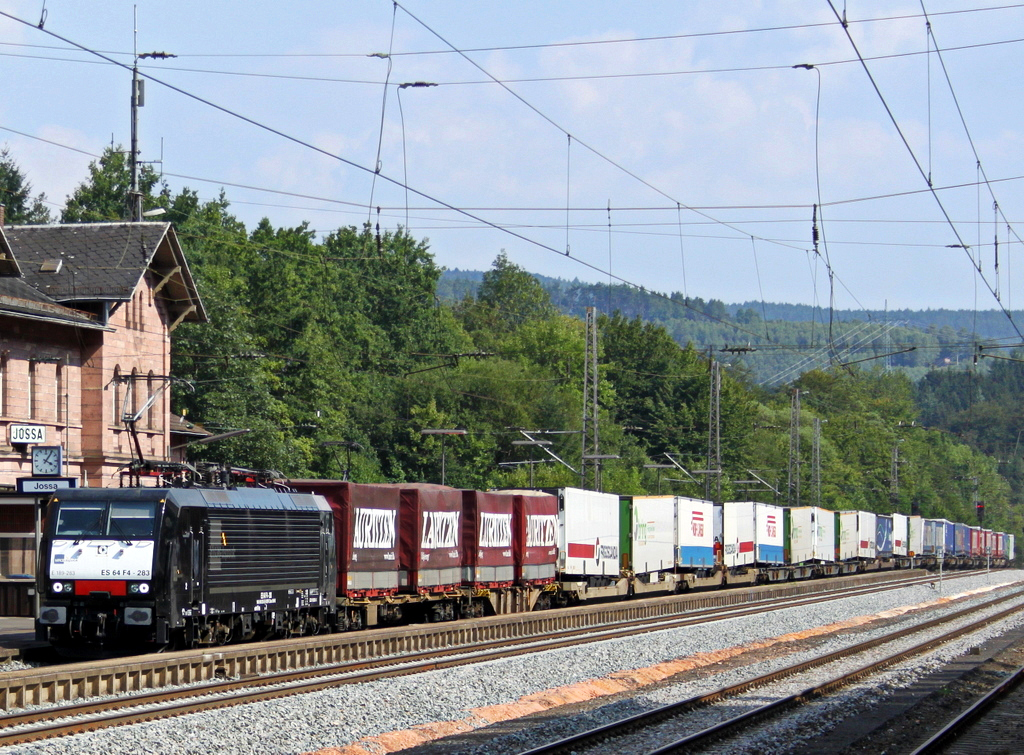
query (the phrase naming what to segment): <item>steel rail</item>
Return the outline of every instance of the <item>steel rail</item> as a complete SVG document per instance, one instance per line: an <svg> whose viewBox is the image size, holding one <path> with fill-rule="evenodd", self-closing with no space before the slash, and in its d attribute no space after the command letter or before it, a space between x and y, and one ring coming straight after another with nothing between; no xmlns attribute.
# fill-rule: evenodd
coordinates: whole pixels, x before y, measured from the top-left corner
<svg viewBox="0 0 1024 755"><path fill-rule="evenodd" d="M370 659L309 669L218 681L184 688L132 695L128 704L133 710L125 710L126 701L119 699L103 699L0 715L0 746L27 742L125 724L309 692L349 683L355 683L512 657L517 655L555 649L621 637L737 617L746 614L777 610L872 592L880 592L919 582L921 577L866 586L858 586L847 592L814 597L798 596L789 601L775 600L768 604L761 603L740 609L712 610L672 620L660 619L644 624L638 621L581 634L571 630L559 630L546 637L533 636L516 640L497 640L472 646L428 650L396 657Z"/></svg>
<svg viewBox="0 0 1024 755"><path fill-rule="evenodd" d="M927 755L942 752L943 748L962 734L993 707L1006 697L1024 681L1024 667L1020 667L1012 674L994 686L967 709L952 719L940 730L913 751L910 755Z"/></svg>
<svg viewBox="0 0 1024 755"><path fill-rule="evenodd" d="M653 626L703 615L700 611L736 612L780 605L780 600L828 600L876 589L893 589L932 580L919 574L893 580L890 572L828 580L828 584L805 582L785 586L712 591L706 594L641 599L614 603L416 626L327 635L124 658L113 661L80 663L0 674L0 710L46 705L103 695L134 694L171 685L183 685L228 678L252 677L310 667L346 664L375 658L456 647L481 647L489 643L512 644L561 633L573 635L605 630L613 626Z"/></svg>
<svg viewBox="0 0 1024 755"><path fill-rule="evenodd" d="M520 755L553 755L578 751L651 726L697 709L792 675L867 651L910 635L954 621L977 612L1024 596L1024 589L991 601L844 648L820 657L808 660L701 695L626 718L526 751ZM683 752L734 733L756 721L839 688L873 672L983 627L993 621L1023 610L1024 606L1014 606L999 613L863 667L800 693L758 708L650 752L649 755L662 755L673 752Z"/></svg>

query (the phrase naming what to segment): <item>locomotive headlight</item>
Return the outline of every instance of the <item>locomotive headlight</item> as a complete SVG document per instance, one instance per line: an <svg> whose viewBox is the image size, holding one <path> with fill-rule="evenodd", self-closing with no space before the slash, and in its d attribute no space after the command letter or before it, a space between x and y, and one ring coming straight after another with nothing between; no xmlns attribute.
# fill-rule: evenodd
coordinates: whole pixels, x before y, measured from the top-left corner
<svg viewBox="0 0 1024 755"><path fill-rule="evenodd" d="M150 585L147 583L129 583L128 588L129 593L144 595L149 593L150 589Z"/></svg>
<svg viewBox="0 0 1024 755"><path fill-rule="evenodd" d="M140 583L138 586L138 592L141 594L148 594L150 590L150 585L147 583Z"/></svg>
<svg viewBox="0 0 1024 755"><path fill-rule="evenodd" d="M62 593L64 586L61 582L54 582L51 587L52 591L55 593Z"/></svg>

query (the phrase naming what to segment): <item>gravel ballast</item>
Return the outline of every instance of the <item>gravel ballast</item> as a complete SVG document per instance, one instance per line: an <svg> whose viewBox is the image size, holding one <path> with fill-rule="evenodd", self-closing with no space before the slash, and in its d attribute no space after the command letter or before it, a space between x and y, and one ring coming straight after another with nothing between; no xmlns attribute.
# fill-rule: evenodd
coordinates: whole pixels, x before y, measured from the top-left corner
<svg viewBox="0 0 1024 755"><path fill-rule="evenodd" d="M7 748L4 753L104 753L117 752L291 754L345 746L364 738L436 722L474 720L473 709L512 704L530 694L608 676L623 670L644 669L669 660L713 652L856 618L946 598L969 591L1024 580L1023 571L1006 570L942 583L919 586L684 628L649 633L630 639L618 639L505 660L337 688L299 696ZM699 695L701 684L711 690L736 680L725 676L752 676L750 669L710 675L692 684L674 684L635 698L592 709L586 716L557 717L558 711L549 711L541 740L528 727L503 736L489 736L479 750L490 755L519 752L543 741L606 722L670 697ZM887 619L865 632L825 640L817 654L888 632L905 623L923 621L922 612L911 612ZM894 669L884 684L909 683L914 672ZM437 742L437 751L473 752L474 745ZM776 748L770 739L758 744L758 752L770 752ZM993 597L989 591L968 599L980 603ZM797 655L769 662L790 665ZM958 611L962 602L933 610ZM792 730L778 736L792 746ZM868 691L880 681L863 685Z"/></svg>

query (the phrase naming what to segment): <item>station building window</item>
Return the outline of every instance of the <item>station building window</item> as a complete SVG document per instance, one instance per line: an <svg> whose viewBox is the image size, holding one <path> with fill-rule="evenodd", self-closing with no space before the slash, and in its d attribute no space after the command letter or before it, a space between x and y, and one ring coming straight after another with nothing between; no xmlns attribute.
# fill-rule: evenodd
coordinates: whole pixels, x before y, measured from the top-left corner
<svg viewBox="0 0 1024 755"><path fill-rule="evenodd" d="M37 379L38 371L36 362L31 359L28 363L28 408L29 418L34 419L38 418L38 390Z"/></svg>
<svg viewBox="0 0 1024 755"><path fill-rule="evenodd" d="M112 420L111 424L115 425L119 424L121 416L121 392L122 388L120 380L121 376L120 365L114 367L112 386Z"/></svg>
<svg viewBox="0 0 1024 755"><path fill-rule="evenodd" d="M55 411L54 415L58 423L63 423L65 418L64 415L65 389L65 375L63 365L58 363L55 368L55 385L56 389L55 404Z"/></svg>

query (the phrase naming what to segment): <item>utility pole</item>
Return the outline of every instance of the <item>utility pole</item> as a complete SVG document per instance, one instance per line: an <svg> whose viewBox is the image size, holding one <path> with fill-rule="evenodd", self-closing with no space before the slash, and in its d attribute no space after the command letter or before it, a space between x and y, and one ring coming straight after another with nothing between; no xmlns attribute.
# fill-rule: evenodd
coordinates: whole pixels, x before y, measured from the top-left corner
<svg viewBox="0 0 1024 755"><path fill-rule="evenodd" d="M707 459L707 475L705 479L705 499L717 502L721 500L721 458L720 435L720 394L721 386L720 363L711 358L710 363L709 422ZM715 479L714 497L712 499L712 475Z"/></svg>
<svg viewBox="0 0 1024 755"><path fill-rule="evenodd" d="M890 480L890 500L892 509L894 512L898 510L899 492L899 481L898 470L900 461L899 454L899 441L893 445L892 452Z"/></svg>
<svg viewBox="0 0 1024 755"><path fill-rule="evenodd" d="M799 434L800 424L800 388L794 388L792 393L791 410L790 442L788 479L789 497L790 506L800 506L800 501L800 438Z"/></svg>
<svg viewBox="0 0 1024 755"><path fill-rule="evenodd" d="M162 59L172 58L177 56L164 52L154 52L139 54L137 50L137 8L136 6L134 21L133 51L134 59L132 71L131 114L130 147L129 153L130 175L130 186L127 199L128 218L130 222L139 222L143 219L142 208L142 194L139 183L138 109L145 105L144 80L139 78L138 67L138 60L147 58Z"/></svg>
<svg viewBox="0 0 1024 755"><path fill-rule="evenodd" d="M597 354L598 339L596 307L587 307L585 321L585 347L583 395L582 447L580 473L580 484L582 489L588 489L588 476L590 484L589 489L598 489L600 471L599 448L599 418Z"/></svg>
<svg viewBox="0 0 1024 755"><path fill-rule="evenodd" d="M812 467L812 486L814 490L815 500L815 505L820 507L821 503L820 456L821 424L822 422L820 418L815 417L813 424Z"/></svg>

